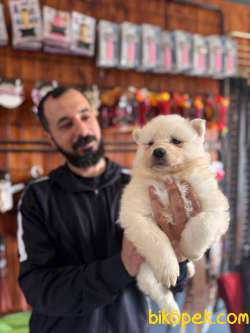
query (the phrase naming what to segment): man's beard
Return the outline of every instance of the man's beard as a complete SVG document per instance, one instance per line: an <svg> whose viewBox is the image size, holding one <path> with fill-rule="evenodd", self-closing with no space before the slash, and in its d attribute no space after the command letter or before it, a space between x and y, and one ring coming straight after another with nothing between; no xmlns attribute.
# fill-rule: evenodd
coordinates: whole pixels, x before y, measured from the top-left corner
<svg viewBox="0 0 250 333"><path fill-rule="evenodd" d="M71 165L85 169L94 166L103 158L105 154L104 143L102 139L99 142L97 149L94 152L93 148L89 148L85 150L81 156L78 152L77 154L77 149L85 146L91 142L93 141L97 141L96 137L94 136L85 136L87 137L80 136L77 141L73 144L72 148L76 151L76 153L70 153L66 151L56 142L54 138L52 138L54 143L56 146L59 152L61 152L66 159Z"/></svg>

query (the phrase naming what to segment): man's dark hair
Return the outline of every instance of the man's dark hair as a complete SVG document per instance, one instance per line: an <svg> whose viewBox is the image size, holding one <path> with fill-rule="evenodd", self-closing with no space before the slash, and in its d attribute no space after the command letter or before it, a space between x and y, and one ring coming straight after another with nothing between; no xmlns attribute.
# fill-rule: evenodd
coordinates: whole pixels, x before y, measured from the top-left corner
<svg viewBox="0 0 250 333"><path fill-rule="evenodd" d="M56 99L60 97L70 90L74 89L75 90L80 91L80 90L74 87L66 86L58 86L58 87L50 91L43 97L39 103L38 107L38 111L37 115L44 129L48 132L50 131L48 121L44 113L44 105L48 98L52 97L52 98Z"/></svg>

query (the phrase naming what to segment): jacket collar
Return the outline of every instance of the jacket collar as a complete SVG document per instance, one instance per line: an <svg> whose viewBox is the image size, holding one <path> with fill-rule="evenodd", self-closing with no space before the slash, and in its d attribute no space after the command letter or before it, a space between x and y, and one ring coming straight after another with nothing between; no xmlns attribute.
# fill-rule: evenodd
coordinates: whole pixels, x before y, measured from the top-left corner
<svg viewBox="0 0 250 333"><path fill-rule="evenodd" d="M115 182L120 176L121 171L121 167L117 164L113 162L106 158L106 169L103 174L95 178L88 178L82 177L73 173L66 163L49 173L49 177L52 182L56 184L64 190L68 192L76 192L89 191L93 192L94 191L99 190Z"/></svg>

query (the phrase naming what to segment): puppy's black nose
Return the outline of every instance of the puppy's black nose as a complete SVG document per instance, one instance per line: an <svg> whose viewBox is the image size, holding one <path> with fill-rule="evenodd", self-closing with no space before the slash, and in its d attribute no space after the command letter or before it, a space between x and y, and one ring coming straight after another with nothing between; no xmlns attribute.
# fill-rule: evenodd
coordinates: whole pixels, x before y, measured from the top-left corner
<svg viewBox="0 0 250 333"><path fill-rule="evenodd" d="M158 159L161 159L165 157L166 153L165 149L161 148L156 148L153 152L153 156Z"/></svg>

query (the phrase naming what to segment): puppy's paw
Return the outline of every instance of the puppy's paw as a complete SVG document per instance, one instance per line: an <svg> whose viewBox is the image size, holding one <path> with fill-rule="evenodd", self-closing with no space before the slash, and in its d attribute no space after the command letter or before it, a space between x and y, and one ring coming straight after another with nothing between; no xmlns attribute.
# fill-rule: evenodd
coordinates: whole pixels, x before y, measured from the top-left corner
<svg viewBox="0 0 250 333"><path fill-rule="evenodd" d="M213 242L215 232L211 226L210 227L211 223L209 223L209 214L202 212L189 220L181 236L180 247L181 253L186 257L191 260L197 260L201 258L204 254L206 250L210 247Z"/></svg>
<svg viewBox="0 0 250 333"><path fill-rule="evenodd" d="M180 250L183 255L190 260L194 261L198 260L202 257L206 250L206 249L202 247L202 248L196 246L190 242L190 240L185 237L182 237L180 243Z"/></svg>
<svg viewBox="0 0 250 333"><path fill-rule="evenodd" d="M179 275L179 265L177 259L174 257L167 256L169 257L162 258L161 263L160 265L156 265L153 269L158 280L160 282L167 287L175 286Z"/></svg>
<svg viewBox="0 0 250 333"><path fill-rule="evenodd" d="M161 282L166 286L169 288L169 287L174 286L176 285L177 279L179 275L179 265L177 261L177 260L169 267L165 267L165 270L164 268Z"/></svg>

